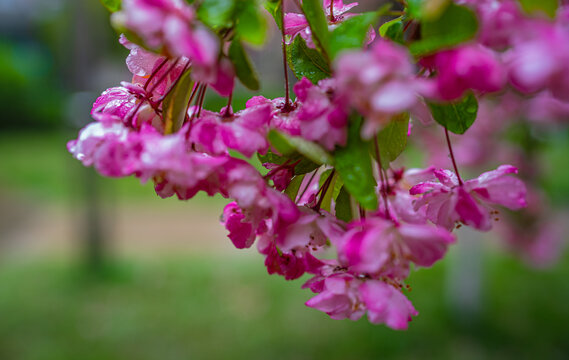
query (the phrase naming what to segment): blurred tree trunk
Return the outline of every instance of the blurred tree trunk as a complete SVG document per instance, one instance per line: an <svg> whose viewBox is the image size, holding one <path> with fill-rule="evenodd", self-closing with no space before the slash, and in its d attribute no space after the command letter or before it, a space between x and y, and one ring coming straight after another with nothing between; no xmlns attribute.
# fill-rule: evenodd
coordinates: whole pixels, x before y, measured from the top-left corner
<svg viewBox="0 0 569 360"><path fill-rule="evenodd" d="M67 71L70 88L74 93L70 101L69 111L70 121L76 127L82 127L91 121L89 114L94 94L84 91L92 91L93 77L96 66L105 53L106 46L100 43L105 40L96 34L95 29L99 29L97 22L104 21L97 11L93 11L93 6L100 6L99 1L69 0L67 4L69 10L70 26L69 58ZM101 191L98 176L92 168L83 168L80 178L84 203L84 210L82 214L81 229L81 247L86 264L91 271L100 271L104 262L106 250L105 240L106 236L103 212L101 206Z"/></svg>

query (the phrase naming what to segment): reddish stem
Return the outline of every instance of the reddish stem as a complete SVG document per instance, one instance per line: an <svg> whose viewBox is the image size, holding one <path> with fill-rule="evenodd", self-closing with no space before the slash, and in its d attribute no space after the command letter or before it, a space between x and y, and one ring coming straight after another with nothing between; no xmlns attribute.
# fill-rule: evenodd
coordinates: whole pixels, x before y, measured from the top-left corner
<svg viewBox="0 0 569 360"><path fill-rule="evenodd" d="M459 182L459 185L463 186L463 182L459 173L457 165L455 159L450 139L448 130L445 126L445 134L448 147L453 166Z"/></svg>
<svg viewBox="0 0 569 360"><path fill-rule="evenodd" d="M387 195L387 191L388 181L387 176L384 177L383 169L380 155L380 151L378 141L377 134L374 138L374 148L378 166L378 170L381 184L380 189L380 193L382 197L384 202L385 212L387 217L391 220L391 216L389 211Z"/></svg>
<svg viewBox="0 0 569 360"><path fill-rule="evenodd" d="M228 101L223 117L227 118L232 116L232 112L231 109L233 94L233 89L229 95L228 100Z"/></svg>
<svg viewBox="0 0 569 360"><path fill-rule="evenodd" d="M329 189L330 185L335 174L335 169L333 169L323 185L319 192L320 193L320 197L318 201L318 202L314 208L314 210L319 211L321 207L324 198Z"/></svg>
<svg viewBox="0 0 569 360"><path fill-rule="evenodd" d="M285 85L285 104L283 110L285 112L289 112L291 109L289 90L289 84L287 62L287 53L285 40L284 7L284 0L282 1L281 8L281 21L282 25L281 29L282 43L283 67L284 71Z"/></svg>
<svg viewBox="0 0 569 360"><path fill-rule="evenodd" d="M177 64L179 62L179 58L177 58L175 62L159 79L153 86L148 93L152 94L157 87L165 78L172 70ZM131 122L138 111L144 102L145 101L141 100L134 109L126 121L125 121L127 124ZM151 103L151 100L145 94L145 100Z"/></svg>
<svg viewBox="0 0 569 360"><path fill-rule="evenodd" d="M366 213L365 209L360 206L362 205L359 205L359 209L360 219L362 219L362 220L366 218Z"/></svg>
<svg viewBox="0 0 569 360"><path fill-rule="evenodd" d="M334 0L331 0L330 3L330 21L333 22L334 20Z"/></svg>
<svg viewBox="0 0 569 360"><path fill-rule="evenodd" d="M198 110L197 117L199 118L201 114L205 97L205 95L207 88L207 84L204 84L203 86L203 90L199 99L198 106Z"/></svg>
<svg viewBox="0 0 569 360"><path fill-rule="evenodd" d="M164 58L162 62L160 64L151 74L147 80L143 88L144 88L145 91L153 79L166 63L169 60L166 58Z"/></svg>
<svg viewBox="0 0 569 360"><path fill-rule="evenodd" d="M316 171L315 169L311 176L304 189L298 197L297 196L298 201L300 201L310 186L310 185L314 179L318 171L318 168Z"/></svg>

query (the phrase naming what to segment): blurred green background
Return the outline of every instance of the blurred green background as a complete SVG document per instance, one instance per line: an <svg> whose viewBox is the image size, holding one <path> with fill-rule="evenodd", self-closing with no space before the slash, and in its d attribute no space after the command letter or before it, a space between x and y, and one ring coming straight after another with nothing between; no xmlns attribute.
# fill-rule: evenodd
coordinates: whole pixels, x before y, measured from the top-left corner
<svg viewBox="0 0 569 360"><path fill-rule="evenodd" d="M465 233L446 259L433 268L414 272L409 280L412 290L408 295L421 314L413 320L408 331L398 332L366 322L336 321L302 305L312 294L300 288L303 280L291 282L266 274L262 258L253 250L241 251L233 249L218 221L225 200L200 196L189 202L159 199L148 184L143 186L135 179L104 179L79 164L66 152L65 145L89 119L90 104L102 90L130 77L123 62L127 52L118 45L105 12L96 0L0 0L0 239L0 360L135 359L484 359L569 359L569 259L566 255L552 268L535 270L496 246L492 238ZM567 136L562 135L546 150L545 165L556 172L544 186L561 203L568 202ZM277 60L255 55L267 92L279 94L281 72L276 48ZM208 94L209 107L219 107L224 103ZM243 92L235 100L238 107L251 94Z"/></svg>

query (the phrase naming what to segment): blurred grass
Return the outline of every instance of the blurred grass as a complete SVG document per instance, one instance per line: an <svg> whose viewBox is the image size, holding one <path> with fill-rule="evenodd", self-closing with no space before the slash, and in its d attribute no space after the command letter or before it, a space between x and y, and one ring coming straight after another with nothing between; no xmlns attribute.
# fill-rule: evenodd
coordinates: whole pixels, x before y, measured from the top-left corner
<svg viewBox="0 0 569 360"><path fill-rule="evenodd" d="M13 360L124 359L411 359L420 358L465 359L566 359L569 354L569 284L566 280L569 275L568 262L553 270L542 272L532 271L512 259L490 256L484 282L484 304L480 319L468 319L447 310L443 293L445 263L439 264L432 269L415 272L410 279L413 290L409 294L420 314L406 332L398 332L366 322L334 321L302 304L311 296L307 290L300 290L300 281L290 282L266 274L262 268L262 258L245 256L238 259L170 258L156 261L134 260L117 263L98 276L84 272L82 268L66 262L46 260L26 264L16 263L0 265L0 358Z"/></svg>
<svg viewBox="0 0 569 360"><path fill-rule="evenodd" d="M445 275L451 271L447 262L413 274L410 280L413 291L408 294L421 314L415 318L407 332L396 332L367 322L333 321L325 315L302 305L311 293L300 289L301 281L291 282L265 274L261 256L241 256L237 259L212 256L122 260L110 265L100 274L92 274L72 262L46 258L28 262L3 257L0 266L0 359L17 360L120 359L321 359L404 359L427 358L456 359L567 359L569 355L569 258L552 270L534 271L513 259L500 254L487 256L484 270L482 315L475 320L449 309L445 295ZM71 133L15 133L0 133L0 192L45 202L80 201L83 176L86 170L66 152L65 143L76 135ZM154 193L150 183L142 187L136 178L107 179L98 177L98 183L106 200L119 196L130 201L142 201L144 206L160 206L176 200L161 200ZM547 190L561 197L566 196L569 169L564 165L566 142L547 153L548 167L559 174L553 177ZM223 199L212 201L201 195L196 200L200 206L214 206L219 212Z"/></svg>

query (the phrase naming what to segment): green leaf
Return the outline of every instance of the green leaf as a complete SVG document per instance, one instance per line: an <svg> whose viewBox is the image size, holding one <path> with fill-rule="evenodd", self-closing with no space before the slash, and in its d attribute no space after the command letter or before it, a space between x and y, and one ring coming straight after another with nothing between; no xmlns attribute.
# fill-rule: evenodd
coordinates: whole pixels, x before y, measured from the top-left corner
<svg viewBox="0 0 569 360"><path fill-rule="evenodd" d="M237 12L236 33L245 41L251 44L259 46L263 44L265 41L267 33L267 23L265 18L259 11L256 1L250 1L241 2Z"/></svg>
<svg viewBox="0 0 569 360"><path fill-rule="evenodd" d="M307 78L315 84L320 80L327 78L331 76L331 71L327 62L317 50L308 48L304 40L298 35L290 46L287 47L287 59L290 67L298 79Z"/></svg>
<svg viewBox="0 0 569 360"><path fill-rule="evenodd" d="M292 164L298 162L295 166L294 171L295 175L302 175L313 171L321 166L308 159L299 153L296 153L290 156L281 156L274 153L269 149L265 155L257 154L257 156L261 164L268 163L276 164L281 165L288 161Z"/></svg>
<svg viewBox="0 0 569 360"><path fill-rule="evenodd" d="M559 5L558 0L519 0L522 7L526 13L531 14L539 12L542 12L549 16L549 17L554 18L556 14L557 9Z"/></svg>
<svg viewBox="0 0 569 360"><path fill-rule="evenodd" d="M335 28L330 35L330 58L333 59L343 50L357 48L361 48L365 40L366 40L369 29L378 19L381 13L380 12L369 12L349 18Z"/></svg>
<svg viewBox="0 0 569 360"><path fill-rule="evenodd" d="M378 133L377 137L379 149L383 167L387 169L389 167L389 163L395 160L402 152L405 148L407 144L409 125L409 113L404 113L394 117L389 124Z"/></svg>
<svg viewBox="0 0 569 360"><path fill-rule="evenodd" d="M121 8L121 0L100 0L100 1L102 4L104 6L112 13L119 11Z"/></svg>
<svg viewBox="0 0 569 360"><path fill-rule="evenodd" d="M302 3L302 10L309 24L314 42L325 54L329 54L330 44L328 26L328 22L322 6L322 0L304 0Z"/></svg>
<svg viewBox="0 0 569 360"><path fill-rule="evenodd" d="M330 175L333 177L331 178L329 186L325 194L321 204L320 208L326 211L331 212L331 204L332 200L334 197L334 190L338 179L338 175L337 172L333 172L335 173Z"/></svg>
<svg viewBox="0 0 569 360"><path fill-rule="evenodd" d="M476 97L472 94L468 94L457 102L444 104L428 103L428 105L435 120L450 131L457 134L464 134L474 122L476 118L478 109L478 103Z"/></svg>
<svg viewBox="0 0 569 360"><path fill-rule="evenodd" d="M275 130L270 130L267 137L270 143L278 152L284 156L291 155L295 153L296 149L290 144L285 135Z"/></svg>
<svg viewBox="0 0 569 360"><path fill-rule="evenodd" d="M184 122L188 106L189 99L192 91L194 83L190 75L192 70L188 70L182 75L172 89L164 99L162 108L163 110L164 125L165 129L165 134L170 134L179 130L182 126Z"/></svg>
<svg viewBox="0 0 569 360"><path fill-rule="evenodd" d="M432 21L440 17L444 12L451 2L451 0L408 0L407 3L406 13L411 17L415 19L428 20Z"/></svg>
<svg viewBox="0 0 569 360"><path fill-rule="evenodd" d="M405 10L406 14L407 14L411 17L416 19L420 19L422 14L422 10L423 0L407 0L407 7Z"/></svg>
<svg viewBox="0 0 569 360"><path fill-rule="evenodd" d="M463 6L456 5L452 2L446 9L440 17L435 20L425 20L421 22L421 39L411 44L409 48L412 54L416 56L421 56L429 54L445 48L451 47L471 39L475 37L478 27L478 21L475 13L471 10Z"/></svg>
<svg viewBox="0 0 569 360"><path fill-rule="evenodd" d="M228 55L234 66L235 67L236 75L243 84L248 88L254 91L259 90L260 86L258 76L246 52L238 38L234 38L229 48Z"/></svg>
<svg viewBox="0 0 569 360"><path fill-rule="evenodd" d="M235 6L235 0L205 0L200 4L198 11L198 16L199 20L213 28L230 26L234 12Z"/></svg>
<svg viewBox="0 0 569 360"><path fill-rule="evenodd" d="M340 191L335 201L335 214L337 218L346 222L350 222L353 218L352 212L351 208L350 195L345 186L343 186Z"/></svg>
<svg viewBox="0 0 569 360"><path fill-rule="evenodd" d="M293 202L295 202L301 185L305 176L304 174L302 175L293 177L293 178L284 192Z"/></svg>
<svg viewBox="0 0 569 360"><path fill-rule="evenodd" d="M319 188L323 186L324 183L332 173L333 169L328 169L321 173L319 179L319 185L318 183Z"/></svg>
<svg viewBox="0 0 569 360"><path fill-rule="evenodd" d="M403 31L404 27L402 17L398 17L383 24L379 29L380 36L391 40L398 43L403 44L404 42L404 35Z"/></svg>
<svg viewBox="0 0 569 360"><path fill-rule="evenodd" d="M265 2L264 6L267 11L271 14L275 21L279 29L282 29L283 25L282 21L283 17L282 10L282 0L271 0L266 2Z"/></svg>
<svg viewBox="0 0 569 360"><path fill-rule="evenodd" d="M297 152L301 154L319 165L326 164L332 165L334 161L331 155L318 145L312 142L306 140L300 137L294 137L279 132L275 130L270 130L268 136L268 138L272 146L284 156L288 156L293 155Z"/></svg>
<svg viewBox="0 0 569 360"><path fill-rule="evenodd" d="M373 175L371 157L368 150L368 144L364 143L360 137L361 117L356 121L352 121L348 131L348 141L346 147L338 149L335 153L335 167L344 182L346 188L350 193L364 208L372 210L377 209L378 203L375 190L377 183Z"/></svg>
<svg viewBox="0 0 569 360"><path fill-rule="evenodd" d="M319 187L322 187L325 182L329 179L330 175L334 177L330 180L330 184L326 193L322 201L321 208L329 212L331 211L331 203L332 199L336 199L340 191L344 184L342 179L339 177L337 172L332 173L334 169L327 169L320 175L319 182Z"/></svg>
<svg viewBox="0 0 569 360"><path fill-rule="evenodd" d="M281 165L285 163L290 158L276 154L269 149L270 150L267 150L266 154L261 154L257 153L257 156L261 164L268 163L276 164Z"/></svg>

